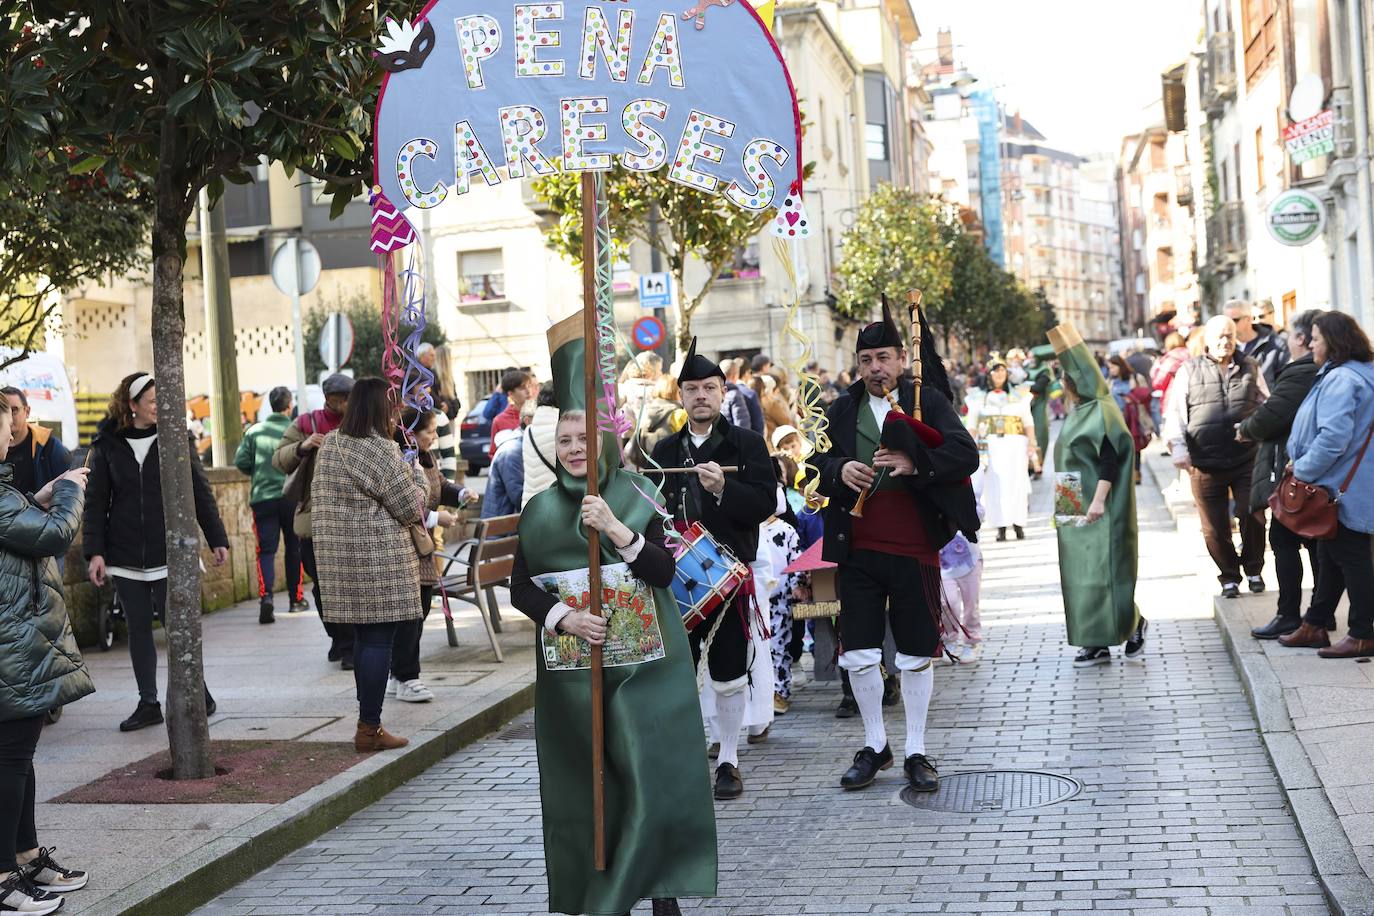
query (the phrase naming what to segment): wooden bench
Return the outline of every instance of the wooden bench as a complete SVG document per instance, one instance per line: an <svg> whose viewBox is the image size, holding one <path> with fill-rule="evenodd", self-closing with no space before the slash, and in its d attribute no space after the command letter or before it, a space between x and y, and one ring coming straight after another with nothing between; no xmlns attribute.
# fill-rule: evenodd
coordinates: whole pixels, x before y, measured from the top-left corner
<svg viewBox="0 0 1374 916"><path fill-rule="evenodd" d="M440 574L441 595L470 602L476 606L484 624L494 653L498 662L505 660L496 635L502 631L499 606L493 589L500 584L508 586L518 543L516 532L520 516L514 514L477 520L473 537L457 544L454 548L436 552L443 564ZM458 641L451 613L445 602L444 608L449 645L456 648Z"/></svg>

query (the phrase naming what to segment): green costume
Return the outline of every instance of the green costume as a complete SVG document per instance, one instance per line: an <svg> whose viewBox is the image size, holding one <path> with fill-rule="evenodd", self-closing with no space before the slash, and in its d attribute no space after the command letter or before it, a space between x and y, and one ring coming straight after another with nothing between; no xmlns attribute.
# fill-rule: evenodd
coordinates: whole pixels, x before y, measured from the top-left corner
<svg viewBox="0 0 1374 916"><path fill-rule="evenodd" d="M1048 416L1049 393L1053 380L1053 373L1049 363L1054 357L1053 347L1042 345L1032 349L1031 354L1036 360L1036 367L1030 373L1031 390L1032 394L1031 411L1034 427L1035 438L1041 461L1046 458L1050 431Z"/></svg>
<svg viewBox="0 0 1374 916"><path fill-rule="evenodd" d="M590 676L586 668L559 668L560 661L586 644L572 636L540 637L535 720L550 911L573 914L625 914L644 898L715 896L717 887L715 814L692 656L676 602L668 588L652 589L653 618L624 611L632 624L642 619L644 638L626 654L648 647L643 661L623 661L613 655L610 636L618 630L619 610L609 620L604 677L605 719L605 806L607 871L593 869ZM524 509L518 530L530 576L582 570L588 566L588 539L577 519L587 483L558 465L556 485L536 495ZM599 456L600 493L618 519L634 532L650 532L661 523L642 493L657 496L657 487L646 478L618 467L618 449L613 437L603 434ZM549 330L555 386L563 410L582 408L584 349L580 313ZM606 537L601 539L603 565L623 564Z"/></svg>
<svg viewBox="0 0 1374 916"><path fill-rule="evenodd" d="M1138 613L1134 600L1138 561L1138 542L1134 490L1130 480L1135 449L1124 419L1092 357L1073 325L1063 324L1048 333L1066 377L1071 379L1078 394L1055 443L1056 514L1077 498L1079 515L1085 513L1097 488L1099 463L1103 441L1109 442L1123 466L1107 498L1105 515L1095 523L1080 526L1057 519L1060 571L1069 645L1080 647L1107 647L1125 642L1136 628Z"/></svg>

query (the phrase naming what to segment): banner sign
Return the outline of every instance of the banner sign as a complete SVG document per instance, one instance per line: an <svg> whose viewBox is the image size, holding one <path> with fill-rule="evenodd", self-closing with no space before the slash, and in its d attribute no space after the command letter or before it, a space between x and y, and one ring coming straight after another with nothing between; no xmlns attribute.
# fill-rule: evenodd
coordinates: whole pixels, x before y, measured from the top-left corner
<svg viewBox="0 0 1374 916"><path fill-rule="evenodd" d="M1312 117L1292 123L1283 129L1282 135L1285 147L1292 163L1296 165L1333 153L1335 149L1334 112L1328 108Z"/></svg>
<svg viewBox="0 0 1374 916"><path fill-rule="evenodd" d="M413 23L389 22L377 56L386 70L375 122L376 185L397 207L431 208L467 193L475 180L493 186L507 179L609 169L614 162L644 173L665 168L672 181L726 198L745 211L781 207L789 196L801 203L800 118L791 81L771 34L745 0L702 0L684 11L685 0L637 0L632 4L587 0L502 5L470 0L433 0Z"/></svg>

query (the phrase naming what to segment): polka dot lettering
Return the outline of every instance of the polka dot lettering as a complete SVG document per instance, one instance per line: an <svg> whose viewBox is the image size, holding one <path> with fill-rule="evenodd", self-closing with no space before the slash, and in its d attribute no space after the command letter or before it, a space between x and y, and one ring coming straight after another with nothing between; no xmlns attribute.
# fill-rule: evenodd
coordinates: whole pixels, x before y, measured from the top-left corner
<svg viewBox="0 0 1374 916"><path fill-rule="evenodd" d="M557 30L538 31L538 20L561 20L564 13L563 3L516 5L514 9L516 52L516 75L520 77L559 76L564 75L564 62L560 60L542 60L537 57L537 50L561 47L561 32Z"/></svg>
<svg viewBox="0 0 1374 916"><path fill-rule="evenodd" d="M455 21L461 55L469 89L479 90L484 88L484 81L481 69L481 62L491 57L501 48L501 31L495 19L485 15L473 15L459 18Z"/></svg>
<svg viewBox="0 0 1374 916"><path fill-rule="evenodd" d="M769 139L755 139L747 145L742 156L742 170L753 181L754 187L748 190L737 180L731 182L724 195L738 207L753 211L761 211L770 207L776 192L775 183L763 167L763 159L772 159L780 168L789 160L789 153L783 148Z"/></svg>
<svg viewBox="0 0 1374 916"><path fill-rule="evenodd" d="M618 13L616 34L612 37L609 25L601 8L590 5L585 11L579 71L580 78L591 80L595 79L597 49L606 60L609 75L613 81L626 82L628 78L630 47L634 14L632 10L622 8Z"/></svg>
<svg viewBox="0 0 1374 916"><path fill-rule="evenodd" d="M607 97L573 98L564 100L561 123L563 149L562 158L564 171L589 171L610 169L611 157L608 153L585 153L582 146L586 142L606 141L608 132L605 123L584 124L581 119L584 114L608 113L609 105Z"/></svg>
<svg viewBox="0 0 1374 916"><path fill-rule="evenodd" d="M556 170L536 145L546 136L547 126L543 114L534 106L513 106L500 109L501 125L508 177L513 179L525 177L525 164L529 165L535 175L551 175Z"/></svg>
<svg viewBox="0 0 1374 916"><path fill-rule="evenodd" d="M646 117L657 118L661 125L666 119L669 109L667 104L656 99L640 98L627 104L622 114L622 125L627 136L632 141L630 145L640 144L644 153L628 152L621 155L620 160L629 169L646 172L655 170L663 166L668 157L667 141L659 132L644 121Z"/></svg>
<svg viewBox="0 0 1374 916"><path fill-rule="evenodd" d="M640 84L647 85L651 84L656 70L662 68L668 71L670 85L674 88L686 88L677 33L676 19L672 13L662 13L637 79Z"/></svg>
<svg viewBox="0 0 1374 916"><path fill-rule="evenodd" d="M396 164L397 181L405 200L413 206L425 209L437 206L448 194L448 187L442 182L437 182L428 190L421 190L417 187L413 172L413 160L417 157L423 157L433 161L437 161L438 144L429 138L416 138L406 143L398 153Z"/></svg>
<svg viewBox="0 0 1374 916"><path fill-rule="evenodd" d="M698 159L719 164L723 157L724 149L709 140L712 135L729 139L735 131L735 124L700 111L693 110L690 114L681 136L669 177L673 181L708 192L715 192L720 180L712 175L696 170L695 166Z"/></svg>

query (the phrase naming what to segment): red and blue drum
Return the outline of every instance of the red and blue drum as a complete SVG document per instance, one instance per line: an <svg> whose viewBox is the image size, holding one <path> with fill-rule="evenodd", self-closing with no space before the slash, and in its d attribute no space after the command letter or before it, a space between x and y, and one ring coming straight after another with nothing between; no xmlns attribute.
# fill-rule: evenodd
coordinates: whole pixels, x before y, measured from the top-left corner
<svg viewBox="0 0 1374 916"><path fill-rule="evenodd" d="M690 632L733 596L749 577L749 569L726 548L715 540L699 521L679 525L679 540L675 548L676 567L671 589L678 604L685 628Z"/></svg>

